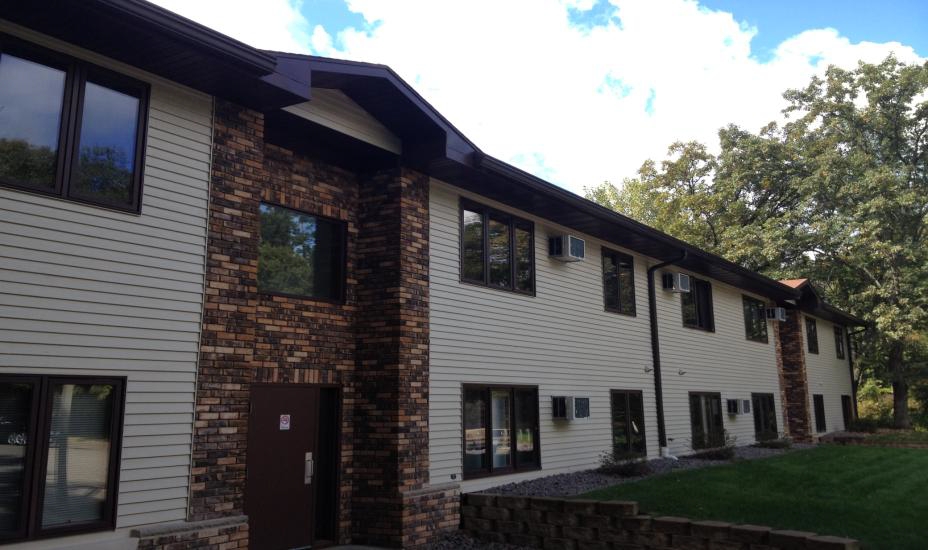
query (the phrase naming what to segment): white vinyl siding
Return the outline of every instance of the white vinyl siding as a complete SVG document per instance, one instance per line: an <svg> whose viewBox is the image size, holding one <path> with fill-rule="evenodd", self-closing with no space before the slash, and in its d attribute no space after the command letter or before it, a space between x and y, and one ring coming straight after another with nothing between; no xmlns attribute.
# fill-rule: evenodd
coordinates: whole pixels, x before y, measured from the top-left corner
<svg viewBox="0 0 928 550"><path fill-rule="evenodd" d="M1 30L152 83L141 216L0 187L0 372L116 376L128 377L117 522L119 528L184 519L186 514L199 335L202 307L212 123L212 98L0 21ZM56 538L27 544L54 546Z"/></svg>
<svg viewBox="0 0 928 550"><path fill-rule="evenodd" d="M284 107L283 110L326 127L397 154L402 153L402 141L385 126L340 90L313 87L311 91L311 100L300 104Z"/></svg>
<svg viewBox="0 0 928 550"><path fill-rule="evenodd" d="M724 428L739 446L755 443L754 414L727 415L725 399L751 400L751 393L768 393L774 396L777 425L780 434L784 433L779 376L777 368L773 321L768 321L768 343L747 340L744 319L742 295L746 295L765 301L762 297L705 277L690 273L711 283L714 318L714 332L684 327L680 294L663 290L658 279L656 296L660 336L665 418L669 448L673 454L685 454L692 451L691 443L692 435L689 400L689 392L721 393ZM671 266L667 270L680 270Z"/></svg>
<svg viewBox="0 0 928 550"><path fill-rule="evenodd" d="M643 257L634 255L637 318L604 311L601 264L601 242L589 236L579 235L586 240L586 258L583 262L561 263L547 256L547 236L567 232L564 228L433 180L430 191L430 456L432 484L462 479L461 385L468 383L538 385L539 397L539 427L543 470L474 480L463 483L465 491L543 475L596 467L601 453L611 448L610 389L639 390L643 392L648 453L656 457L658 450L652 374L646 371L652 365ZM461 195L485 205L508 211L534 222L535 242L536 297L459 282L459 199ZM590 419L568 422L551 420L551 397L555 395L590 397Z"/></svg>
<svg viewBox="0 0 928 550"><path fill-rule="evenodd" d="M813 434L818 435L845 430L841 399L842 395L852 396L850 369L845 348L845 359L837 358L835 345L833 323L823 319L814 317L818 336L819 354L809 353L806 338L806 314L803 314L802 321L803 348L805 356L808 385L810 423ZM816 432L815 413L813 398L815 394L823 395L826 421L826 432Z"/></svg>

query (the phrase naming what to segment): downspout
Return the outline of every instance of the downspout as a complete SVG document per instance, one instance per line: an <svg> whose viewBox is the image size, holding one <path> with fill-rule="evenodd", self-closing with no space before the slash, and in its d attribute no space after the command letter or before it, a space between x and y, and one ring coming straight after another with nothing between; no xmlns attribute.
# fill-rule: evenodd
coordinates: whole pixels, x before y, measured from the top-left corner
<svg viewBox="0 0 928 550"><path fill-rule="evenodd" d="M650 328L655 396L660 452L661 456L670 456L667 442L664 413L662 383L660 355L660 346L658 330L658 321L656 307L656 295L654 279L654 273L659 269L684 260L687 256L687 251L683 250L678 258L662 262L648 268L647 272Z"/></svg>
<svg viewBox="0 0 928 550"><path fill-rule="evenodd" d="M852 391L852 400L854 419L858 419L858 409L857 394L858 388L854 372L853 353L852 342L851 337L863 333L867 331L867 327L865 327L852 333L850 330L846 331L847 351L847 356L849 367Z"/></svg>

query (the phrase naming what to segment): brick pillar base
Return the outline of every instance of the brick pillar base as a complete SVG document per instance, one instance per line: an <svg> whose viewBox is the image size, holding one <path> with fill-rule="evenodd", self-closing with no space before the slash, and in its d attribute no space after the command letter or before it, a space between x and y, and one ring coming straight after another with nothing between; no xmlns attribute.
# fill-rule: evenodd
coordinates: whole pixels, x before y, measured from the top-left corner
<svg viewBox="0 0 928 550"><path fill-rule="evenodd" d="M780 368L781 392L787 433L795 442L812 442L812 436L809 405L809 395L802 329L802 313L795 309L787 309L787 322L777 323L779 364Z"/></svg>

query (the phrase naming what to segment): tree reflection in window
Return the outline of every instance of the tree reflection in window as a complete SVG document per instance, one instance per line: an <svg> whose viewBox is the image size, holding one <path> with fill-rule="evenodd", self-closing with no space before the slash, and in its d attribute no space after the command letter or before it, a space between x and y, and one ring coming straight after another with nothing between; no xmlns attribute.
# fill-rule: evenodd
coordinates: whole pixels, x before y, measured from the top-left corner
<svg viewBox="0 0 928 550"><path fill-rule="evenodd" d="M260 208L261 224L261 239L259 250L258 285L260 291L335 300L341 299L343 283L344 227L341 222L318 217L277 206L262 204Z"/></svg>

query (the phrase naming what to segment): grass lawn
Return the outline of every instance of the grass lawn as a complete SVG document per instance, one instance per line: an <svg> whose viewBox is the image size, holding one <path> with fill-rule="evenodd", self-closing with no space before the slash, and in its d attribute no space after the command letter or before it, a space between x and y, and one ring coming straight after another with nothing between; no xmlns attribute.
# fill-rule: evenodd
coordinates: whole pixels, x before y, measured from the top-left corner
<svg viewBox="0 0 928 550"><path fill-rule="evenodd" d="M604 500L637 500L644 513L767 525L775 528L811 531L821 534L856 538L868 549L928 549L928 450L855 446L822 446L811 450L794 452L774 458L739 462L730 465L678 472L594 491L582 497Z"/></svg>

